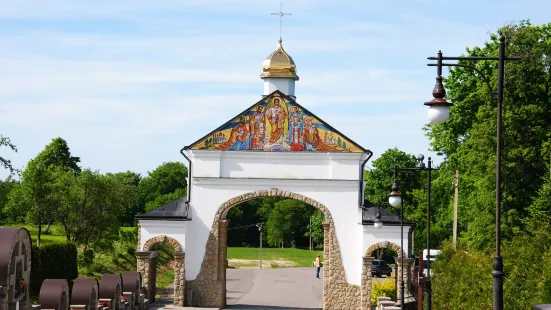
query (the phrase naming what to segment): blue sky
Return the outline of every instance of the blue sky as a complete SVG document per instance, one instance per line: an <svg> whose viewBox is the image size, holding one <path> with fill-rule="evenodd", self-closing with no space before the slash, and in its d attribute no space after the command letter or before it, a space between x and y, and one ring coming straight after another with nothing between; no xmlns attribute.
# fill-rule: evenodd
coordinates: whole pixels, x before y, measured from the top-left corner
<svg viewBox="0 0 551 310"><path fill-rule="evenodd" d="M279 0L210 0L24 1L0 0L0 133L11 138L20 151L15 153L1 147L0 154L11 159L17 168L22 168L55 137L59 136L67 140L74 156L81 157L82 166L109 172L132 170L144 174L166 161L184 161L179 152L180 148L193 142L260 99L264 89L260 76L263 59L275 49L279 35L279 18L269 14L279 11ZM436 70L426 66L426 57L435 55L440 48L445 55L461 55L467 46L481 45L500 25L525 19L537 24L549 22L550 1L544 0L461 1L411 0L367 1L291 0L284 2L284 11L293 14L284 18L283 41L285 49L294 58L300 78L296 87L297 101L353 140L374 152L375 159L388 148L397 147L407 152L428 154L429 143L421 128L427 121L427 108L421 104L430 99ZM0 178L8 174L0 171Z"/></svg>

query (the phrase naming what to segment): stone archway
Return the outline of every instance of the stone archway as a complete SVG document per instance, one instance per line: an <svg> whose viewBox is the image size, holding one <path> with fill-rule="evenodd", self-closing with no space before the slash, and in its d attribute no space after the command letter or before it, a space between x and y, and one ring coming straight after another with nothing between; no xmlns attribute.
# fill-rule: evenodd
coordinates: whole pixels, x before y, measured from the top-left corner
<svg viewBox="0 0 551 310"><path fill-rule="evenodd" d="M366 303L371 302L372 282L371 267L374 259L372 256L373 252L379 249L386 248L395 251L397 255L395 258L397 269L396 275L398 276L403 272L405 287L405 296L410 295L410 281L411 265L413 262L413 258L406 258L402 248L398 245L392 242L386 241L382 241L369 246L363 258L362 277L362 298ZM400 294L399 283L396 289L397 300L400 300ZM403 258L404 266L402 266L402 256Z"/></svg>
<svg viewBox="0 0 551 310"><path fill-rule="evenodd" d="M174 300L173 305L175 306L184 307L185 283L185 270L184 265L185 254L182 250L181 244L176 240L165 235L160 235L147 240L145 243L142 251L137 253L137 268L143 277L142 286L145 291L145 294L150 301L154 301L156 292L156 251L151 250L156 243L165 242L171 245L174 249Z"/></svg>
<svg viewBox="0 0 551 310"><path fill-rule="evenodd" d="M323 284L323 309L360 309L360 286L348 284L345 277L345 271L342 263L340 250L336 235L336 230L331 214L326 206L310 198L300 194L273 189L250 192L233 198L223 203L216 212L207 242L205 255L197 278L186 283L197 293L197 305L223 308L226 304L226 269L227 247L227 234L228 222L225 217L231 208L247 201L259 198L273 196L299 200L321 210L325 216L325 221L322 225L324 229L324 261Z"/></svg>

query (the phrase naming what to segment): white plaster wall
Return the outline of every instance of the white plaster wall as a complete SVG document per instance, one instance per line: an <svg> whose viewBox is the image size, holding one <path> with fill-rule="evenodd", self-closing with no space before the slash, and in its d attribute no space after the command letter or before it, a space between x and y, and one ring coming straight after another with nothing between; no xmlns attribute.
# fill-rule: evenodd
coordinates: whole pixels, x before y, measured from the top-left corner
<svg viewBox="0 0 551 310"><path fill-rule="evenodd" d="M139 248L142 252L146 242L150 239L160 235L165 235L174 239L180 243L183 252L185 252L186 246L186 231L187 221L178 221L156 220L139 220L140 226L140 243Z"/></svg>
<svg viewBox="0 0 551 310"><path fill-rule="evenodd" d="M264 95L268 95L277 90L278 90L289 96L295 96L295 80L290 78L264 78Z"/></svg>
<svg viewBox="0 0 551 310"><path fill-rule="evenodd" d="M384 226L379 229L374 228L373 225L364 225L362 231L363 231L362 238L362 255L364 255L369 247L370 246L377 243L386 241L394 243L400 246L401 242L400 233L400 226ZM408 249L409 247L408 237L408 233L410 228L409 226L404 226L403 231L403 250L406 255L405 257L409 257Z"/></svg>
<svg viewBox="0 0 551 310"><path fill-rule="evenodd" d="M191 203L192 221L187 222L187 235L185 263L186 267L186 280L194 280L198 274L205 252L206 242L217 211L224 202L243 194L260 190L269 190L273 188L306 196L326 206L333 217L345 272L348 283L360 285L362 256L362 227L358 222L358 185L360 164L366 158L366 154L345 154L273 152L230 152L188 151L193 164L191 190ZM203 177L207 174L226 177ZM214 157L219 156L220 163L216 164ZM340 167L337 174L334 166ZM295 166L291 166L291 162L295 162ZM218 167L216 172L213 166Z"/></svg>

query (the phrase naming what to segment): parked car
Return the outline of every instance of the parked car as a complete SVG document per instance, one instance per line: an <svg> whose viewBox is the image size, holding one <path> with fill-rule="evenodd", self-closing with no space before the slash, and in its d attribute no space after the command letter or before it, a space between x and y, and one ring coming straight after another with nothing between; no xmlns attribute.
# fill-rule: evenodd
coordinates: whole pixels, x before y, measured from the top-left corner
<svg viewBox="0 0 551 310"><path fill-rule="evenodd" d="M430 255L428 255L429 253L429 251L425 250L423 250L423 261L424 269L423 273L426 277L428 273L427 268L428 263L427 260L427 255L430 260L431 265L433 264L436 257L438 255L441 253L441 250L435 249L430 249ZM431 266L431 275L435 275L434 274Z"/></svg>
<svg viewBox="0 0 551 310"><path fill-rule="evenodd" d="M382 260L374 260L372 264L372 276L381 277L382 275L391 276L392 272L392 268L384 261Z"/></svg>

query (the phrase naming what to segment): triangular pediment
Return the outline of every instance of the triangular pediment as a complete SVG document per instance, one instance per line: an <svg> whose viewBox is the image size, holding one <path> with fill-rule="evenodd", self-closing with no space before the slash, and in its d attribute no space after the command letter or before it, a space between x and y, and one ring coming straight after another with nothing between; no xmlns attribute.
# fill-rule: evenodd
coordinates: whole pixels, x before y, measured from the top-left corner
<svg viewBox="0 0 551 310"><path fill-rule="evenodd" d="M351 140L323 121L280 91L275 91L250 107L232 119L184 149L199 150L257 151L292 151L331 152L363 153L368 151Z"/></svg>

